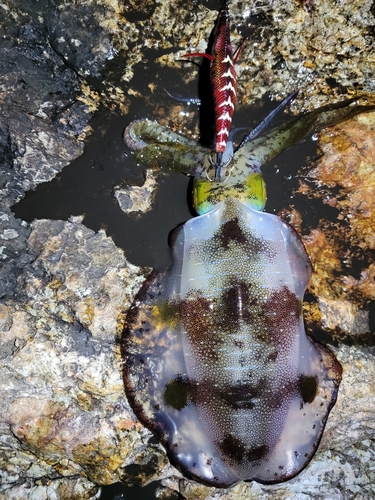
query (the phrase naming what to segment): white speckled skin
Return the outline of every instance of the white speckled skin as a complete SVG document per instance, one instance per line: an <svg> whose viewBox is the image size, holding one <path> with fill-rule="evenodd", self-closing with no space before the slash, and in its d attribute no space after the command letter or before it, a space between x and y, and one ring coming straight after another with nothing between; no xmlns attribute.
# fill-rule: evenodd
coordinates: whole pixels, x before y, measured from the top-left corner
<svg viewBox="0 0 375 500"><path fill-rule="evenodd" d="M128 315L128 325L123 348L126 363L124 378L128 397L139 419L156 433L176 465L185 473L204 483L219 486L228 486L241 480L255 480L266 483L280 482L295 476L309 461L317 448L329 411L335 402L342 368L329 350L314 343L305 334L302 316L302 298L310 277L310 265L303 246L294 230L275 216L256 211L233 199L227 199L207 214L188 221L178 232L173 246L174 262L172 269L163 275L153 275L142 289Z"/></svg>

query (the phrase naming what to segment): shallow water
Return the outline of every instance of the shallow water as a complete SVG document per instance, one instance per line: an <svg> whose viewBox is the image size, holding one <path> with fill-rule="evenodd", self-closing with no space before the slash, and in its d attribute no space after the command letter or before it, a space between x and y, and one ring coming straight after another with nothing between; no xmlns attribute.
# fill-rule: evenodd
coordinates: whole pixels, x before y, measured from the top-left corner
<svg viewBox="0 0 375 500"><path fill-rule="evenodd" d="M101 495L99 500L154 500L156 497L156 491L160 484L159 482L154 482L142 488L136 486L132 487L128 487L120 483L117 483L109 486L103 487ZM176 500L181 497L177 494L174 496L170 496L167 500Z"/></svg>

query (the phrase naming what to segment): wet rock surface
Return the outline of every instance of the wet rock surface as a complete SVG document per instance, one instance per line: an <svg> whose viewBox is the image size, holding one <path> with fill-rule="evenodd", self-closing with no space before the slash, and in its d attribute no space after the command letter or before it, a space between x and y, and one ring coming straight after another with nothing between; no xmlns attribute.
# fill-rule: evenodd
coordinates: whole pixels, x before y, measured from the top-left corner
<svg viewBox="0 0 375 500"><path fill-rule="evenodd" d="M89 117L82 104L75 100L79 86L78 69L73 64L68 64L66 58L55 46L56 36L56 27L61 21L52 3L40 1L38 6L31 2L24 5L17 7L11 3L3 4L1 15L4 20L1 27L2 33L1 53L2 71L0 77L2 92L2 114L0 126L0 148L2 161L0 175L2 200L14 204L27 190L35 188L38 183L50 180L71 160L82 153L84 136Z"/></svg>
<svg viewBox="0 0 375 500"><path fill-rule="evenodd" d="M128 434L137 425L123 395L121 365L115 340L125 310L133 293L133 286L138 287L143 278L134 266L128 265L123 254L104 233L94 233L82 225L78 219L70 222L56 221L37 221L32 225L29 237L23 241L23 263L14 261L15 279L12 296L1 302L1 340L0 357L2 361L1 380L2 391L1 432L3 447L2 487L5 495L17 490L23 481L30 483L30 495L33 490L32 483L35 477L45 476L52 480L57 478L83 476L98 484L113 482L113 472L131 462L132 447L126 442ZM121 434L125 440L121 445L119 441ZM39 474L32 470L37 466Z"/></svg>
<svg viewBox="0 0 375 500"><path fill-rule="evenodd" d="M241 484L227 491L213 490L184 479L169 463L163 451L136 420L124 396L118 342L126 311L147 272L131 265L104 231L93 232L77 216L66 220L36 220L30 225L14 217L10 207L38 184L49 181L84 150L85 140L90 133L90 117L97 111L133 113L126 121L136 118L139 107L164 124L197 134L197 113L178 104L162 107L159 97L164 91L160 74L167 74L166 81L178 80L179 87L198 78L197 69L177 60L182 52L204 51L220 5L173 2L146 2L141 10L137 2L37 2L4 0L0 7L1 28L0 56L3 70L0 75L2 115L0 123L0 381L2 396L0 415L0 498L33 498L89 499L98 493L98 486L121 481L139 484L162 478L165 486L187 498L256 498L374 498L374 461L375 369L372 334L374 330L373 189L374 114L357 118L319 136L324 156L301 180L296 197L314 198L335 210L331 217L302 233L316 272L309 291L313 299L306 307L308 327L320 326L330 341L334 333L337 356L345 368L338 401L332 412L318 452L306 470L284 485ZM374 65L373 8L371 2L290 1L261 5L231 2L234 46L249 31L253 42L245 44L238 66L240 107L268 92L277 97L301 87L295 110L309 108L350 95L375 91L370 69ZM289 218L303 228L308 217L296 207L289 207ZM134 78L142 65L147 78ZM355 272L349 264L356 261Z"/></svg>
<svg viewBox="0 0 375 500"><path fill-rule="evenodd" d="M157 185L157 181L151 170L147 170L145 181L142 186L127 186L123 188L119 187L115 189L115 197L120 207L125 213L138 212L145 213L152 209L152 203L154 199Z"/></svg>

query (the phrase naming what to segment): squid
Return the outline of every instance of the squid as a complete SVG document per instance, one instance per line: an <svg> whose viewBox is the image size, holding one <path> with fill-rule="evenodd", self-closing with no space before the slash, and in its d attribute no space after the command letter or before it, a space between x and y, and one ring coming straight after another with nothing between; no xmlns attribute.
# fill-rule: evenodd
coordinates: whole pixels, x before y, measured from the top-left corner
<svg viewBox="0 0 375 500"><path fill-rule="evenodd" d="M152 272L145 281L128 312L122 340L123 373L126 395L138 419L151 430L165 448L172 463L186 476L209 486L228 487L242 480L271 484L289 480L303 470L316 452L330 411L335 404L343 369L330 349L316 342L305 333L302 311L303 296L311 275L311 266L302 242L294 229L278 217L264 212L267 191L260 167L277 155L320 129L374 108L352 100L324 107L292 118L287 122L270 130L248 134L233 153L218 179L207 148L150 120L134 121L126 128L124 138L129 147L136 151L137 162L152 166L160 165L193 176L193 205L198 215L176 229L171 239L173 262L172 268L163 273Z"/></svg>

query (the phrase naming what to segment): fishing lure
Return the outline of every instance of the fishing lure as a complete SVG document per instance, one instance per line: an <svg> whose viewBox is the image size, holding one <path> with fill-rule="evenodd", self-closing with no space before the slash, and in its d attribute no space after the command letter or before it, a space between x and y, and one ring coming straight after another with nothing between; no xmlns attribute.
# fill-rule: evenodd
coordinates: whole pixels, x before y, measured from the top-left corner
<svg viewBox="0 0 375 500"><path fill-rule="evenodd" d="M302 315L302 300L311 272L309 260L297 233L277 216L263 212L267 194L259 167L284 150L321 128L374 108L345 102L296 117L281 126L243 142L231 159L230 174L225 182L210 181L207 169L213 168L208 159L210 151L152 121L142 120L131 123L124 133L128 145L139 150L136 161L150 163L156 161L194 176L194 206L199 215L178 228L172 237L173 267L164 274L150 273L128 312L122 343L125 388L128 399L139 420L152 430L166 449L171 460L185 475L208 485L225 488L241 480L254 480L267 484L282 482L298 474L309 463L317 448L329 413L336 400L341 374L341 366L329 349L316 343L305 334Z"/></svg>
<svg viewBox="0 0 375 500"><path fill-rule="evenodd" d="M216 130L215 147L216 156L215 169L215 180L220 180L221 176L221 169L223 165L223 157L231 127L237 90L235 65L241 50L241 46L239 47L234 56L230 39L230 31L229 12L227 2L225 2L219 13L214 33L214 40L211 54L203 53L191 53L183 55L182 57L189 57L196 56L208 58L210 62L210 76L215 112L215 126Z"/></svg>

